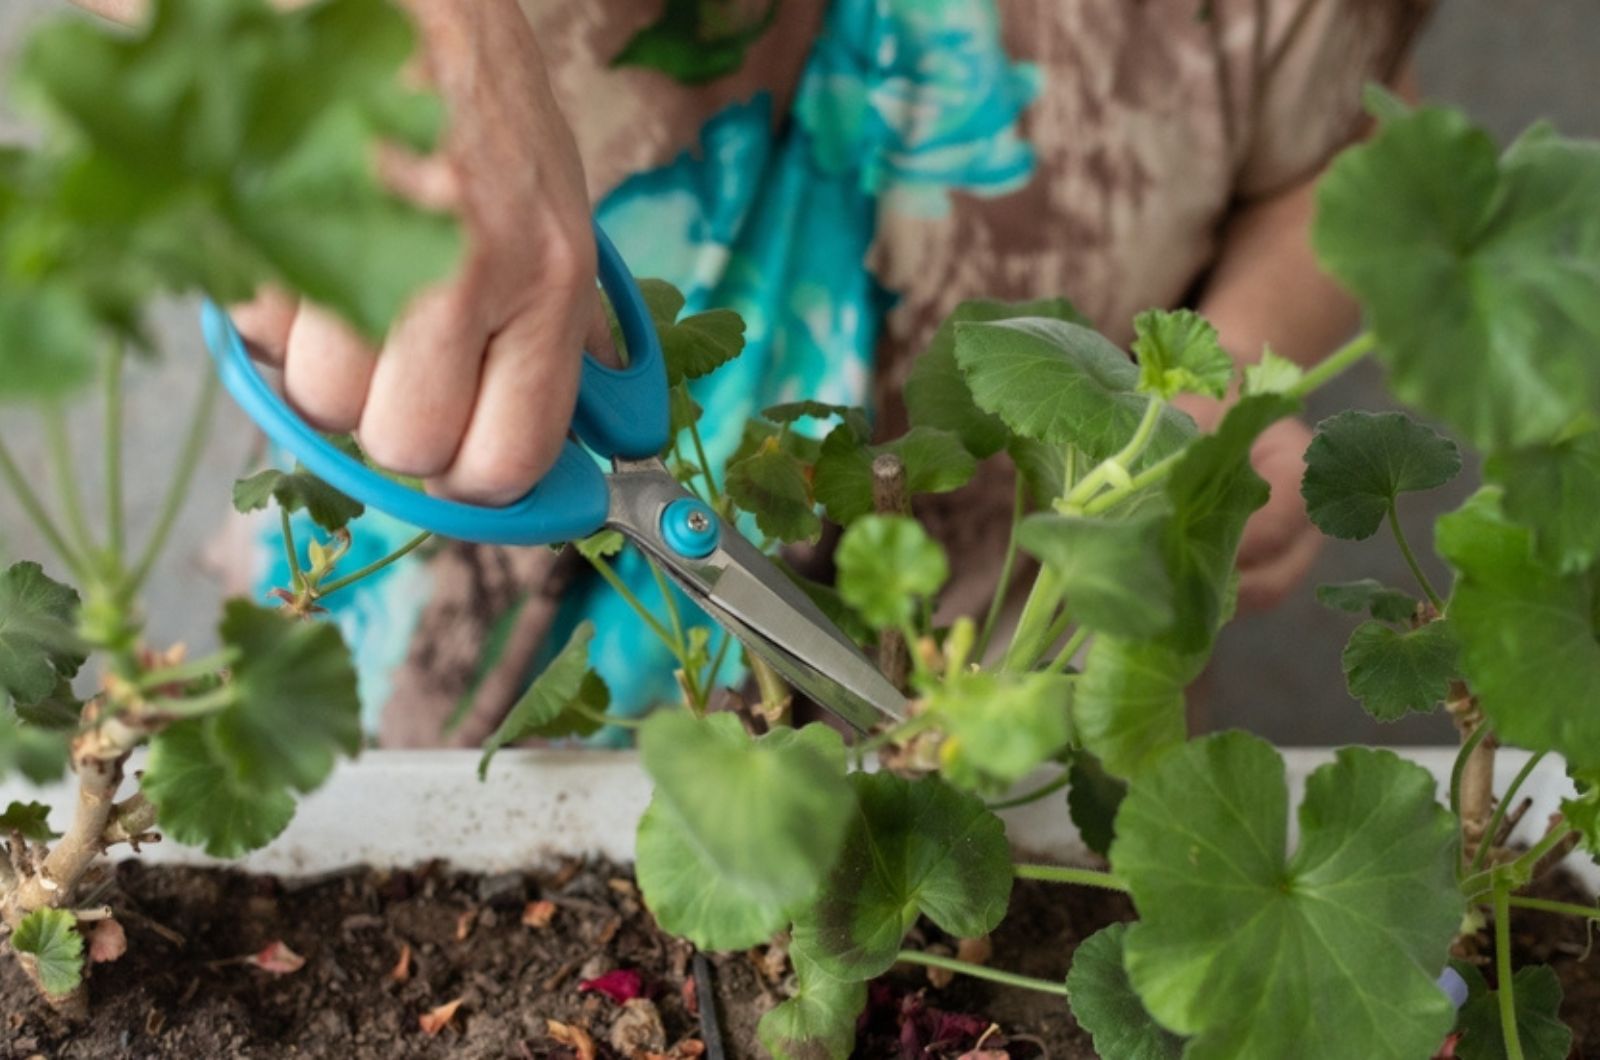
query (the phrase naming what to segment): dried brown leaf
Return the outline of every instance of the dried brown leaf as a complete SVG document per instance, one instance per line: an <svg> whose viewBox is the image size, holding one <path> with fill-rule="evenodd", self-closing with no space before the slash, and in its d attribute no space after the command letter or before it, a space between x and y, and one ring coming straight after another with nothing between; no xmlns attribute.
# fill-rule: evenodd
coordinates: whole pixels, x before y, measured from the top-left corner
<svg viewBox="0 0 1600 1060"><path fill-rule="evenodd" d="M424 1034L430 1037L436 1036L447 1026L452 1022L464 999L459 997L455 999L438 1006L419 1016L419 1025Z"/></svg>
<svg viewBox="0 0 1600 1060"><path fill-rule="evenodd" d="M305 959L280 940L275 940L254 954L246 958L244 962L276 975L291 974L300 970L305 965Z"/></svg>
<svg viewBox="0 0 1600 1060"><path fill-rule="evenodd" d="M549 926L557 910L556 905L547 898L527 903L522 914L521 922L525 926L536 929L543 929Z"/></svg>
<svg viewBox="0 0 1600 1060"><path fill-rule="evenodd" d="M403 943L398 959L389 973L389 978L396 982L405 982L409 980L411 973L412 950L409 943Z"/></svg>
<svg viewBox="0 0 1600 1060"><path fill-rule="evenodd" d="M577 1052L579 1060L596 1060L597 1054L596 1046L588 1032L581 1028L551 1019L547 1019L547 1034L556 1041L572 1048Z"/></svg>
<svg viewBox="0 0 1600 1060"><path fill-rule="evenodd" d="M464 941L470 934L478 916L478 909L470 908L461 913L458 917L456 923L454 937L456 941Z"/></svg>

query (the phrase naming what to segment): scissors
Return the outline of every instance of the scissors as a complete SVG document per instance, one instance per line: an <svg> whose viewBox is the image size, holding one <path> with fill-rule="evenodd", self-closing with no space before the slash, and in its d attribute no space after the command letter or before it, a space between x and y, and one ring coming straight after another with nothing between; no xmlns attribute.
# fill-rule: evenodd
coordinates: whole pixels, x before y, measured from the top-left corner
<svg viewBox="0 0 1600 1060"><path fill-rule="evenodd" d="M609 527L633 542L724 628L806 694L859 730L906 717L906 699L787 576L736 530L673 477L658 456L670 439L668 390L662 348L637 284L614 246L596 224L600 284L614 308L631 360L625 369L611 369L584 353L579 392L568 438L555 465L529 493L507 507L486 507L430 496L379 474L334 446L293 411L256 369L234 324L221 308L207 301L202 310L202 331L226 389L268 436L319 477L352 498L407 523L446 537L481 543L530 546L575 541ZM611 465L606 473L597 456Z"/></svg>

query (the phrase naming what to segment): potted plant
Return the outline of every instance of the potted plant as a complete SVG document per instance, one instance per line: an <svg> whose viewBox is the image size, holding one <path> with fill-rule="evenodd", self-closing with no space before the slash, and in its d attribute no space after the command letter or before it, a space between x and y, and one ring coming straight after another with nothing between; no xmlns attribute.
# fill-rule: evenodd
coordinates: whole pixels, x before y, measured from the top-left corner
<svg viewBox="0 0 1600 1060"><path fill-rule="evenodd" d="M1373 95L1381 129L1336 162L1319 191L1317 252L1365 307L1369 329L1310 371L1265 352L1239 379L1207 322L1186 311L1141 314L1131 360L1062 301L960 306L918 363L908 385L909 433L875 440L861 411L807 402L768 408L720 476L698 447L690 383L738 354L738 320L723 312L681 319L682 299L664 283L645 286L671 364L679 478L773 549L839 527L836 585L799 581L913 696L912 716L852 744L821 723L794 727L789 692L755 660L753 696L712 696L730 642L715 642L672 602L647 622L678 658L684 702L642 721L638 757L654 785L632 846L637 883L607 868L573 894L574 877L466 882L430 871L367 879L360 901L385 909L432 889L477 895L426 955L384 950L380 975L396 993L444 948L500 947L502 926L535 933L587 902L599 926L534 985L498 954L468 1008L513 1025L498 1042L598 1053L569 981L616 1004L606 1046L620 1055L699 1055L688 1016L712 1008L662 984L694 981L686 949L661 940L657 926L706 952L753 951L769 982L747 991L729 1026L778 1057L843 1057L888 1025L902 1046L988 1060L1032 1054L1025 1033L868 986L906 965L1040 992L1110 1057L1564 1057L1574 1044L1553 970L1514 962L1513 916L1600 917L1591 900L1536 891L1567 853L1600 851L1600 716L1588 702L1600 676L1595 579L1600 489L1600 149L1537 128L1502 154L1460 114ZM135 601L158 541L130 560L117 519L120 350L141 340L141 308L156 292L197 290L231 300L270 278L307 291L375 334L414 288L451 266L454 227L387 197L369 175L363 151L371 134L430 141L432 109L393 80L410 44L403 22L378 0L333 0L287 15L250 0L204 5L167 0L145 34L125 39L79 25L47 29L23 59L23 81L59 124L45 147L0 156L0 387L38 400L57 424L62 394L97 374L106 383L111 527L96 539L81 517L65 445L54 446L66 528L58 529L28 474L0 449L0 471L80 590L25 562L0 575L0 681L9 700L0 760L40 776L69 761L74 809L58 837L47 804L17 799L1 819L0 902L11 950L45 999L78 1019L86 1013L85 956L120 956L122 928L90 872L99 852L160 833L226 858L268 844L360 739L352 671L336 631L315 621L318 602L373 569L344 570L354 505L300 470L266 471L239 484L237 504L308 510L324 532L293 556L277 608L229 602L218 655L190 661L146 645ZM1387 751L1348 747L1309 771L1293 804L1283 754L1242 732L1188 738L1183 696L1232 610L1233 562L1245 520L1267 497L1248 460L1259 433L1365 357L1384 363L1394 393L1460 441L1401 414L1342 413L1319 424L1302 489L1314 522L1330 536L1366 540L1387 528L1418 584L1323 586L1323 602L1363 616L1342 652L1352 694L1377 718L1447 709L1463 740L1443 777ZM1002 453L1019 472L1008 554L1037 557L1013 632L999 635L1012 563L987 614L936 627L932 608L952 562L911 515L916 495L955 489ZM580 627L487 743L479 774L500 778L511 743L584 734L612 720ZM1394 514L1405 493L1437 487L1462 470L1461 443L1483 455L1484 487L1436 529L1454 584L1430 584ZM1063 979L1007 970L1028 948L985 944L1015 899L1032 915L1090 905L1101 901ZM998 811L1022 806L1065 820L1104 862L1043 863L1018 854ZM1528 783L1563 760L1574 785L1524 849L1510 843ZM591 960L628 931L660 962L655 977ZM1201 435L1172 399L1238 394L1216 431ZM418 1008L417 1050L461 1020L462 995ZM236 962L288 981L302 957L270 944ZM294 905L331 938L379 914ZM576 546L605 575L620 540L604 533ZM256 61L217 70L204 51L245 41ZM90 654L103 666L99 691L79 701L71 682ZM1498 789L1494 754L1502 742L1530 751ZM345 1022L318 1032L329 1049L363 1031ZM168 526L187 490L186 461L172 490ZM613 758L568 766L606 775Z"/></svg>

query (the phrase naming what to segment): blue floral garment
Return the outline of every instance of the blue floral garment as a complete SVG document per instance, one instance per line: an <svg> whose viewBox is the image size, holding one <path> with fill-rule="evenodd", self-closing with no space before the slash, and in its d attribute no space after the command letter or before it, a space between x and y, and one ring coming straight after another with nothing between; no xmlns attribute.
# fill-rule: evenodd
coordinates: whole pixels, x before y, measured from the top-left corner
<svg viewBox="0 0 1600 1060"><path fill-rule="evenodd" d="M790 120L775 123L768 93L724 108L704 126L697 145L666 165L627 179L599 205L598 218L637 276L666 278L685 292L689 312L715 307L734 309L747 323L743 356L695 385L695 398L706 410L701 432L712 464L720 468L738 445L745 420L771 404L804 398L845 405L867 404L879 327L895 296L877 283L866 265L882 211L936 218L948 210L951 190L987 197L1008 194L1030 179L1036 159L1018 131L1018 119L1039 89L1036 70L1005 55L993 0L834 0L799 85ZM591 661L611 687L614 713L633 716L677 696L671 656L609 587L594 579L570 589L547 645L548 657L585 618L597 626ZM357 651L368 724L372 729L425 597L426 575L418 564L401 563L328 605ZM380 515L368 514L355 530L361 548L374 550L402 543L409 532ZM618 572L646 604L660 604L656 582L635 550L618 557ZM287 583L287 568L280 558L264 574L264 588ZM738 658L731 652L724 678L734 678ZM607 732L600 742L620 743L623 734ZM265 542L280 557L274 531Z"/></svg>

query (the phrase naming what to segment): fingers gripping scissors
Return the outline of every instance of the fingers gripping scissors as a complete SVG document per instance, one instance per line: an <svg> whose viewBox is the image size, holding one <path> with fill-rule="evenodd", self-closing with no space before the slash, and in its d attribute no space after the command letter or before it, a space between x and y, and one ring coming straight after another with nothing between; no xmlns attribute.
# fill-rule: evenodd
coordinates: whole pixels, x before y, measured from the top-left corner
<svg viewBox="0 0 1600 1060"><path fill-rule="evenodd" d="M799 588L743 536L671 475L658 456L670 439L668 390L662 348L637 284L613 245L596 225L600 283L614 307L631 361L625 369L611 369L585 354L570 434L555 465L528 494L506 507L492 508L432 497L379 474L334 446L296 414L257 371L235 326L223 310L208 302L202 310L202 330L226 389L266 434L316 475L354 499L408 523L443 536L481 543L530 546L575 541L608 526L633 542L716 621L800 689L858 729L905 717L905 698ZM604 472L596 456L609 460L611 471Z"/></svg>

